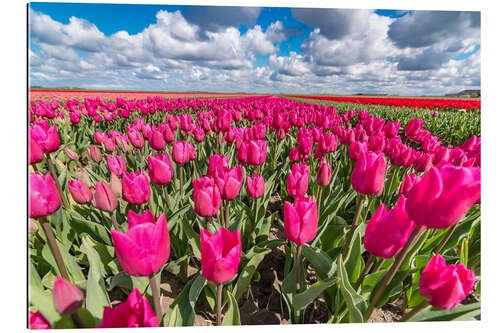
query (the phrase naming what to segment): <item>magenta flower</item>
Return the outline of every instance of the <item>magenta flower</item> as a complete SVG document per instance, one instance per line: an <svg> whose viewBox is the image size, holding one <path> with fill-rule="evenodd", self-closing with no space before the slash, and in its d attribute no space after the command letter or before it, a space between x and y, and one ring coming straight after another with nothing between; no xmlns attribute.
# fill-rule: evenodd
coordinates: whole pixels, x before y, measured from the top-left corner
<svg viewBox="0 0 500 333"><path fill-rule="evenodd" d="M193 179L193 192L194 208L197 215L204 217L210 217L215 215L220 207L221 203L221 195L218 187L214 182L213 178L205 176L198 179Z"/></svg>
<svg viewBox="0 0 500 333"><path fill-rule="evenodd" d="M173 171L171 163L169 157L166 152L162 154L158 154L154 157L152 156L148 156L148 168L150 177L152 182L158 185L165 185L171 182L173 175Z"/></svg>
<svg viewBox="0 0 500 333"><path fill-rule="evenodd" d="M318 224L318 212L317 205L311 196L307 197L298 194L292 206L291 202L285 201L284 206L284 218L285 234L288 239L296 243L297 245L301 245L310 241L313 240L316 235Z"/></svg>
<svg viewBox="0 0 500 333"><path fill-rule="evenodd" d="M93 196L91 190L84 184L80 178L76 178L78 179L72 179L68 180L68 188L71 195L75 202L80 203L78 204L83 204L91 202Z"/></svg>
<svg viewBox="0 0 500 333"><path fill-rule="evenodd" d="M102 181L101 182L97 182L95 186L94 201L96 207L101 210L110 212L114 210L118 205L118 201L115 194L110 186L106 182Z"/></svg>
<svg viewBox="0 0 500 333"><path fill-rule="evenodd" d="M51 329L50 323L47 320L39 311L35 312L29 311L29 329L33 330L38 329Z"/></svg>
<svg viewBox="0 0 500 333"><path fill-rule="evenodd" d="M50 174L42 175L37 172L29 174L29 189L28 193L29 197L29 217L34 218L40 218L54 213L61 207L61 200L55 184Z"/></svg>
<svg viewBox="0 0 500 333"><path fill-rule="evenodd" d="M249 196L255 199L256 199L260 197L264 194L265 188L265 182L263 177L258 175L255 171L253 177L246 176L246 186L247 192Z"/></svg>
<svg viewBox="0 0 500 333"><path fill-rule="evenodd" d="M316 181L320 186L327 186L330 182L332 174L331 167L329 163L324 160L323 161L322 160L318 169Z"/></svg>
<svg viewBox="0 0 500 333"><path fill-rule="evenodd" d="M140 171L128 173L126 172L123 173L122 182L122 196L124 200L132 204L140 205L149 201L151 193L149 181L147 175L144 170L140 170Z"/></svg>
<svg viewBox="0 0 500 333"><path fill-rule="evenodd" d="M77 310L83 305L84 297L83 292L66 279L56 276L56 277L53 289L53 298L54 304L57 310L60 314L67 315L73 313Z"/></svg>
<svg viewBox="0 0 500 333"><path fill-rule="evenodd" d="M297 163L293 165L287 179L287 190L290 196L294 197L299 194L304 195L307 193L309 181L310 172L308 164L304 163Z"/></svg>
<svg viewBox="0 0 500 333"><path fill-rule="evenodd" d="M108 155L107 158L107 165L110 172L118 176L121 176L125 171L126 173L126 164L124 159L122 155Z"/></svg>
<svg viewBox="0 0 500 333"><path fill-rule="evenodd" d="M239 194L242 185L243 177L243 170L241 164L236 167L231 169L227 169L223 171L219 171L214 178L217 185L219 189L222 199L230 201L236 198Z"/></svg>
<svg viewBox="0 0 500 333"><path fill-rule="evenodd" d="M383 154L381 153L378 154L370 151L360 155L355 165L352 173L351 182L353 187L358 193L378 196L382 193L384 186L385 174L387 166L387 163Z"/></svg>

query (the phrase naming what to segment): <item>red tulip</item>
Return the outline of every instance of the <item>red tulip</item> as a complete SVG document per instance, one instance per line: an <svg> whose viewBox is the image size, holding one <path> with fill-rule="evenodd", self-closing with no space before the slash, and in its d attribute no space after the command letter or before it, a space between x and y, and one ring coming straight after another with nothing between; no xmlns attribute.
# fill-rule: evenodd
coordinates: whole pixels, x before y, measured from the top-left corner
<svg viewBox="0 0 500 333"><path fill-rule="evenodd" d="M110 212L114 210L118 205L118 201L114 193L110 187L106 182L102 181L96 183L95 188L94 199L96 207L101 210Z"/></svg>
<svg viewBox="0 0 500 333"><path fill-rule="evenodd" d="M388 211L383 203L379 207L371 218L367 225L365 233L364 244L366 250L377 257L386 258L392 258L404 247L415 226L414 222L409 219L405 210L405 199L402 195L394 208Z"/></svg>
<svg viewBox="0 0 500 333"><path fill-rule="evenodd" d="M53 298L54 304L58 312L63 315L67 315L73 313L77 310L83 305L84 297L83 292L66 279L56 276L54 285L53 290Z"/></svg>
<svg viewBox="0 0 500 333"><path fill-rule="evenodd" d="M164 214L161 214L156 221L151 211L146 210L141 216L129 209L128 216L129 229L125 234L113 229L111 233L117 257L123 270L128 274L134 276L149 276L158 272L161 267L167 262L170 252L170 241L166 218Z"/></svg>
<svg viewBox="0 0 500 333"><path fill-rule="evenodd" d="M293 165L287 179L287 190L290 196L294 197L299 194L304 195L307 193L309 181L310 172L308 164L304 163L297 163Z"/></svg>
<svg viewBox="0 0 500 333"><path fill-rule="evenodd" d="M376 154L378 153L370 152L360 154L360 155L355 165L352 173L351 182L353 187L358 193L378 196L382 193L384 186L385 174L387 166L387 163L383 154L382 153Z"/></svg>
<svg viewBox="0 0 500 333"><path fill-rule="evenodd" d="M169 184L171 180L173 175L173 171L171 163L167 153L162 154L157 154L156 157L148 156L148 168L150 177L152 182L158 185L164 185Z"/></svg>
<svg viewBox="0 0 500 333"><path fill-rule="evenodd" d="M422 297L429 301L432 306L444 310L449 310L458 305L461 301L465 299L472 290L474 286L475 278L474 272L468 269L461 263L454 265L446 265L445 259L437 253L429 262L421 274L419 290Z"/></svg>
<svg viewBox="0 0 500 333"><path fill-rule="evenodd" d="M456 167L448 163L441 166L432 168L423 176L421 180L412 187L407 196L406 209L409 216L417 225L441 229L452 225L456 223L463 217L473 204L477 203L480 199L480 168L472 167Z"/></svg>
<svg viewBox="0 0 500 333"><path fill-rule="evenodd" d="M260 197L264 194L265 188L265 182L263 177L258 175L257 172L254 172L253 178L252 178L248 176L246 178L246 186L247 192L249 196L255 199L259 198Z"/></svg>
<svg viewBox="0 0 500 333"><path fill-rule="evenodd" d="M148 202L150 198L151 192L150 187L149 180L144 170L140 170L140 171L128 173L124 171L122 178L122 195L123 199L129 203L139 205Z"/></svg>
<svg viewBox="0 0 500 333"><path fill-rule="evenodd" d="M210 217L215 215L219 209L221 204L221 195L218 187L214 182L213 178L205 176L198 179L193 179L193 190L194 208L197 215L204 217Z"/></svg>
<svg viewBox="0 0 500 333"><path fill-rule="evenodd" d="M285 234L288 239L296 243L297 245L301 245L310 241L313 240L316 235L318 224L318 214L317 205L311 196L305 197L299 194L295 199L293 205L289 202L285 200L284 207L284 218Z"/></svg>
<svg viewBox="0 0 500 333"><path fill-rule="evenodd" d="M55 184L50 174L44 176L37 172L29 174L29 217L34 218L40 218L54 213L60 208L61 200Z"/></svg>
<svg viewBox="0 0 500 333"><path fill-rule="evenodd" d="M80 203L78 204L83 204L91 202L93 196L91 190L84 184L80 178L76 178L78 179L72 179L68 180L68 188L71 195L75 202Z"/></svg>
<svg viewBox="0 0 500 333"><path fill-rule="evenodd" d="M128 297L126 301L113 308L109 307L104 307L103 317L100 325L96 326L96 328L114 328L137 327L159 327L158 319L155 315L146 297L143 297L140 293L138 288L134 288L130 295Z"/></svg>
<svg viewBox="0 0 500 333"><path fill-rule="evenodd" d="M239 228L231 232L222 226L215 234L211 234L208 230L201 229L201 256L202 274L207 280L212 281L218 284L226 282L232 279L237 273L241 257L241 238Z"/></svg>

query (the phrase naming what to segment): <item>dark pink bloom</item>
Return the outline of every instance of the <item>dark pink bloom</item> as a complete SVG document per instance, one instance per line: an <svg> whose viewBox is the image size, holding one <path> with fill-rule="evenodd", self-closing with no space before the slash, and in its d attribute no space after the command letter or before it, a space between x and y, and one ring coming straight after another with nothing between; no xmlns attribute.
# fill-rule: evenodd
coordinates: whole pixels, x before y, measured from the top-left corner
<svg viewBox="0 0 500 333"><path fill-rule="evenodd" d="M255 199L259 198L260 197L264 194L265 188L265 182L263 177L258 175L257 172L254 172L253 178L252 178L248 176L246 178L246 186L247 192L249 196Z"/></svg>
<svg viewBox="0 0 500 333"><path fill-rule="evenodd" d="M387 167L387 163L383 154L381 153L377 154L369 151L369 152L360 154L360 155L355 165L352 173L351 182L353 187L358 193L378 196L382 193L384 186L385 174Z"/></svg>
<svg viewBox="0 0 500 333"><path fill-rule="evenodd" d="M77 203L82 204L91 202L93 196L91 190L81 181L82 180L78 178L76 179L72 179L68 180L68 188L70 193L72 197Z"/></svg>
<svg viewBox="0 0 500 333"><path fill-rule="evenodd" d="M212 177L205 176L198 179L193 179L193 184L194 208L197 215L204 217L210 217L215 215L220 207L221 203L221 195L218 187L215 183Z"/></svg>
<svg viewBox="0 0 500 333"><path fill-rule="evenodd" d="M140 170L140 171L128 173L124 171L122 178L122 196L124 200L132 204L140 205L149 201L151 193L150 187L149 180L144 170Z"/></svg>
<svg viewBox="0 0 500 333"><path fill-rule="evenodd" d="M84 297L83 292L66 279L56 276L56 277L53 289L53 298L54 304L57 310L60 314L67 315L73 313L77 310L83 305Z"/></svg>
<svg viewBox="0 0 500 333"><path fill-rule="evenodd" d="M29 217L34 218L40 218L54 213L60 208L61 200L54 181L50 174L42 175L37 172L29 174L29 189L28 193L29 197Z"/></svg>
<svg viewBox="0 0 500 333"><path fill-rule="evenodd" d="M158 185L164 185L169 184L171 180L173 175L173 171L171 163L167 153L162 154L158 154L154 157L152 156L148 156L148 168L150 177L152 182Z"/></svg>
<svg viewBox="0 0 500 333"><path fill-rule="evenodd" d="M317 205L311 196L307 197L298 194L292 206L291 202L285 201L284 206L284 218L285 234L288 239L299 245L306 243L314 239L316 235L318 223L318 214Z"/></svg>
<svg viewBox="0 0 500 333"><path fill-rule="evenodd" d="M35 312L29 311L29 329L33 330L38 329L51 329L50 323L43 316L39 311Z"/></svg>
<svg viewBox="0 0 500 333"><path fill-rule="evenodd" d="M297 163L292 165L292 169L288 175L287 182L287 190L290 196L296 197L299 194L304 195L307 193L309 181L310 172L309 167L306 163Z"/></svg>

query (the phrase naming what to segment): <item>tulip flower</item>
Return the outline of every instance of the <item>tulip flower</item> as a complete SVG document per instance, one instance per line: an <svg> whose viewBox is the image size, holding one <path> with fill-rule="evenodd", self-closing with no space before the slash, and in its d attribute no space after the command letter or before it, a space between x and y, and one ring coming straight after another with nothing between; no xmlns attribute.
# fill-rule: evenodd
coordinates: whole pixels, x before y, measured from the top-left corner
<svg viewBox="0 0 500 333"><path fill-rule="evenodd" d="M297 147L291 147L289 154L289 158L291 162L295 162L299 160L300 159L300 155L299 151Z"/></svg>
<svg viewBox="0 0 500 333"><path fill-rule="evenodd" d="M364 244L366 250L377 257L386 258L393 258L403 248L411 234L415 226L414 222L409 219L405 210L405 199L402 195L397 202L394 208L388 211L383 203L379 207L371 218L367 225L365 233Z"/></svg>
<svg viewBox="0 0 500 333"><path fill-rule="evenodd" d="M222 226L216 233L212 234L205 229L201 229L201 255L202 275L208 280L220 284L229 281L236 275L240 261L241 255L241 238L239 228L231 232Z"/></svg>
<svg viewBox="0 0 500 333"><path fill-rule="evenodd" d="M110 176L110 180L109 185L117 197L121 197L122 193L122 182L119 177L115 174L112 173Z"/></svg>
<svg viewBox="0 0 500 333"><path fill-rule="evenodd" d="M399 194L405 196L403 197L407 197L409 192L414 185L420 181L420 177L414 173L410 173L412 174L407 174L400 185Z"/></svg>
<svg viewBox="0 0 500 333"><path fill-rule="evenodd" d="M358 193L378 196L382 193L384 186L385 174L387 166L387 163L383 154L382 153L376 154L378 153L370 152L360 154L352 172L351 183L353 187Z"/></svg>
<svg viewBox="0 0 500 333"><path fill-rule="evenodd" d="M267 141L263 140L252 140L248 142L242 142L241 146L238 152L237 158L239 162L251 165L256 166L262 165L265 161L267 152Z"/></svg>
<svg viewBox="0 0 500 333"><path fill-rule="evenodd" d="M185 164L191 160L194 149L194 148L191 143L189 143L185 141L177 141L173 143L172 157L175 163L181 165Z"/></svg>
<svg viewBox="0 0 500 333"><path fill-rule="evenodd" d="M299 245L306 243L314 239L316 235L318 224L318 212L317 205L311 196L305 197L299 194L295 199L293 205L289 202L285 200L284 207L284 218L285 234L288 239Z"/></svg>
<svg viewBox="0 0 500 333"><path fill-rule="evenodd" d="M104 132L96 132L98 131L94 132L94 138L97 144L99 145L105 142L103 141L108 138L108 135Z"/></svg>
<svg viewBox="0 0 500 333"><path fill-rule="evenodd" d="M290 196L296 197L299 194L305 195L307 193L309 181L310 172L309 167L306 163L297 163L292 165L292 169L288 175L287 182L287 190Z"/></svg>
<svg viewBox="0 0 500 333"><path fill-rule="evenodd" d="M259 198L260 197L264 194L265 188L265 182L263 177L258 175L255 171L254 174L252 178L248 176L246 178L246 186L247 192L249 196L255 199Z"/></svg>
<svg viewBox="0 0 500 333"><path fill-rule="evenodd" d="M122 155L108 155L107 158L107 165L110 172L111 173L120 176L125 172L126 172L126 166L125 161Z"/></svg>
<svg viewBox="0 0 500 333"><path fill-rule="evenodd" d="M207 175L212 177L216 177L216 175L223 171L228 169L228 157L223 154L216 154L210 156L209 161L208 171Z"/></svg>
<svg viewBox="0 0 500 333"><path fill-rule="evenodd" d="M385 142L385 137L381 135L377 135L369 137L368 150L378 153L382 152L384 150Z"/></svg>
<svg viewBox="0 0 500 333"><path fill-rule="evenodd" d="M118 201L112 189L103 181L96 183L94 196L95 206L99 209L105 211L112 212L118 205Z"/></svg>
<svg viewBox="0 0 500 333"><path fill-rule="evenodd" d="M332 174L331 167L329 163L324 160L323 161L322 160L318 169L316 181L318 185L323 186L327 186L330 182Z"/></svg>
<svg viewBox="0 0 500 333"><path fill-rule="evenodd" d="M131 143L134 147L139 149L143 147L144 145L144 139L142 135L138 130L131 128L127 128L127 131L128 137Z"/></svg>
<svg viewBox="0 0 500 333"><path fill-rule="evenodd" d="M60 314L65 315L72 314L82 306L84 300L84 296L82 291L67 280L56 275L53 291L53 298L54 304L57 310Z"/></svg>
<svg viewBox="0 0 500 333"><path fill-rule="evenodd" d="M229 201L234 200L239 194L241 187L243 179L243 173L242 166L238 165L237 167L219 172L214 178L215 182L219 189L222 199Z"/></svg>
<svg viewBox="0 0 500 333"><path fill-rule="evenodd" d="M154 130L153 128L151 138L149 141L149 145L150 145L152 149L157 150L159 151L164 149L166 145L166 141L165 141L163 133L158 130Z"/></svg>
<svg viewBox="0 0 500 333"><path fill-rule="evenodd" d="M116 254L121 266L126 273L133 276L150 276L158 272L161 267L167 262L170 252L170 241L166 218L164 214L161 214L156 221L151 211L147 210L140 215L129 209L128 216L129 229L125 234L117 230L112 230L111 233Z"/></svg>
<svg viewBox="0 0 500 333"><path fill-rule="evenodd" d="M35 139L33 139L30 135L29 137L29 151L28 149L29 157L29 163L30 165L38 163L43 161L44 157L44 153L42 148Z"/></svg>
<svg viewBox="0 0 500 333"><path fill-rule="evenodd" d="M431 305L442 310L448 310L452 309L465 299L469 293L473 290L475 279L475 275L473 271L467 268L461 263L454 265L447 265L443 257L437 253L429 262L423 271L420 278L419 288L420 294L424 299L428 300Z"/></svg>
<svg viewBox="0 0 500 333"><path fill-rule="evenodd" d="M213 178L205 176L198 179L193 179L193 192L194 208L197 215L204 217L209 217L214 216L217 212L221 205L221 195L218 187L215 183Z"/></svg>
<svg viewBox="0 0 500 333"><path fill-rule="evenodd" d="M152 182L158 185L165 185L171 182L173 174L172 166L168 155L165 153L163 154L157 154L156 157L148 156L148 168L150 177Z"/></svg>
<svg viewBox="0 0 500 333"><path fill-rule="evenodd" d="M88 187L84 184L80 178L76 178L78 179L74 179L68 180L68 188L71 195L75 202L80 203L78 204L83 204L91 202L92 198L92 193Z"/></svg>
<svg viewBox="0 0 500 333"><path fill-rule="evenodd" d="M428 153L421 153L417 155L417 157L413 163L413 166L416 171L421 172L427 172L432 166L433 155Z"/></svg>
<svg viewBox="0 0 500 333"><path fill-rule="evenodd" d="M419 133L421 131L424 124L424 121L420 119L416 118L414 118L409 122L404 131L405 135L409 138L413 140Z"/></svg>
<svg viewBox="0 0 500 333"><path fill-rule="evenodd" d="M113 308L109 307L104 307L102 322L95 328L115 328L138 327L158 327L159 325L158 319L155 315L146 297L142 296L138 288L134 288L128 297L126 301Z"/></svg>
<svg viewBox="0 0 500 333"><path fill-rule="evenodd" d="M50 153L55 151L59 148L60 144L57 128L54 125L46 129L42 126L38 125L35 125L30 128L29 135L38 143L45 153Z"/></svg>
<svg viewBox="0 0 500 333"><path fill-rule="evenodd" d="M336 135L331 133L324 133L320 138L318 147L322 153L327 153L332 152L336 150L338 145L338 139Z"/></svg>
<svg viewBox="0 0 500 333"><path fill-rule="evenodd" d="M480 168L472 167L456 167L448 163L438 167L433 167L425 174L419 182L414 185L407 195L406 208L408 215L417 225L440 229L450 226L456 223L464 216L471 206L480 200Z"/></svg>
<svg viewBox="0 0 500 333"><path fill-rule="evenodd" d="M28 193L29 197L29 217L34 218L41 218L54 213L61 207L61 199L53 179L50 174L42 175L37 172L29 174L29 189Z"/></svg>
<svg viewBox="0 0 500 333"><path fill-rule="evenodd" d="M148 202L150 198L151 192L150 187L149 180L144 170L140 170L140 171L128 173L126 172L123 173L122 182L122 196L124 200L131 204L139 205Z"/></svg>
<svg viewBox="0 0 500 333"><path fill-rule="evenodd" d="M101 152L100 152L99 148L94 145L87 149L87 153L90 159L92 159L94 162L99 163L102 159L103 157Z"/></svg>
<svg viewBox="0 0 500 333"><path fill-rule="evenodd" d="M29 328L30 330L41 329L51 329L50 323L47 320L39 311L35 312L29 311Z"/></svg>
<svg viewBox="0 0 500 333"><path fill-rule="evenodd" d="M356 162L361 154L366 153L368 150L367 145L365 142L355 141L350 145L349 150L349 158L352 162Z"/></svg>

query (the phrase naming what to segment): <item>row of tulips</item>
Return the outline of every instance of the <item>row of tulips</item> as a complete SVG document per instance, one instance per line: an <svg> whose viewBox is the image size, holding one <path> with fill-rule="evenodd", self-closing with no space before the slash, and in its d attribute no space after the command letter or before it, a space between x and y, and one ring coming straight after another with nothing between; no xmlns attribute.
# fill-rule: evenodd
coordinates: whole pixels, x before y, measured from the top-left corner
<svg viewBox="0 0 500 333"><path fill-rule="evenodd" d="M240 324L238 301L251 286L261 260L277 246L287 254L280 290L292 324L304 322L304 309L322 294L329 309L329 322L365 322L376 308L403 297L406 313L401 320L450 317L431 308L449 310L459 306L457 318L476 316L480 305L458 305L474 288L479 267L480 138L473 136L459 147L446 147L415 118L402 131L400 123L375 117L364 111L337 113L334 107L314 106L284 99L168 100L149 98L145 101L128 101L118 98L113 102L86 99L84 105L74 101L32 104L31 109L35 116L29 129L29 158L30 274L30 326L35 327L118 327L194 325L194 303L207 301L216 315L215 324ZM162 271L178 275L186 284L184 290L167 310L160 302ZM126 300L112 308L108 290L117 288L129 294ZM272 193L286 199L278 212L265 212ZM268 239L272 224L283 230L287 239ZM319 282L307 286L305 268L312 267ZM199 268L199 273L187 276L188 264ZM65 288L55 287L62 280Z"/></svg>

